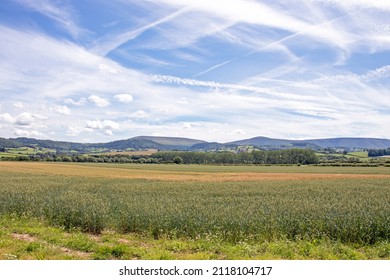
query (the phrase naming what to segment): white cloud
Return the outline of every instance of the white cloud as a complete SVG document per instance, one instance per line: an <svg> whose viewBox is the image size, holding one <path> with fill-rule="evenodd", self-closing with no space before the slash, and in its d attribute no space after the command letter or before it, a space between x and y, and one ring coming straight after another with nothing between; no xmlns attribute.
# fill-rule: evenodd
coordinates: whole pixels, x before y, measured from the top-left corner
<svg viewBox="0 0 390 280"><path fill-rule="evenodd" d="M110 130L105 130L104 133L106 136L112 136L113 134L114 133Z"/></svg>
<svg viewBox="0 0 390 280"><path fill-rule="evenodd" d="M336 0L311 0L314 2L320 2L346 8L356 8L354 7L363 8L373 8L377 9L390 11L390 4L388 1L384 0L346 0L342 1Z"/></svg>
<svg viewBox="0 0 390 280"><path fill-rule="evenodd" d="M187 0L161 0L158 1L169 5L173 8L187 9L187 11L191 11L177 18L170 19L169 26L159 30L159 36L156 36L153 46L159 46L163 48L174 48L190 46L195 44L198 40L211 35L219 36L228 29L238 25L245 24L249 26L253 26L250 33L256 33L256 26L262 26L290 32L289 37L293 34L298 34L321 42L327 44L340 46L344 48L349 42L351 36L345 33L341 29L334 28L325 17L322 21L315 17L309 17L310 12L305 13L301 10L290 7L283 6L285 10L281 8L281 5L274 5L248 0L232 0L222 5L217 1L213 1L201 0L197 1ZM230 36L221 36L232 42L230 38L235 36L235 43L242 44L247 44L251 47L259 48L254 44L249 42L245 39L253 40L249 37L245 38L241 37L242 33L236 30L235 33L228 33ZM263 42L269 41L269 37L258 40L261 45L265 46ZM274 46L277 48L285 48L279 44ZM277 41L281 38L275 38L271 41ZM304 4L298 7L303 8ZM172 46L167 46L168 42Z"/></svg>
<svg viewBox="0 0 390 280"><path fill-rule="evenodd" d="M143 87L145 79L143 74L123 67L113 61L106 58L97 56L87 51L82 47L66 41L57 40L37 32L17 30L0 25L0 60L2 64L0 75L1 80L6 82L0 84L0 92L7 92L8 96L34 97L34 102L48 97L53 98L58 102L64 100L69 104L79 106L85 103L84 97L77 100L70 99L75 93L85 95L92 92L97 92L107 94L115 94L128 90L130 85L136 90ZM102 64L122 71L117 75L109 75L98 68ZM97 99L98 104L103 105L108 103ZM94 94L90 97L94 100Z"/></svg>
<svg viewBox="0 0 390 280"><path fill-rule="evenodd" d="M15 102L13 105L15 108L22 109L25 107L23 103L21 102Z"/></svg>
<svg viewBox="0 0 390 280"><path fill-rule="evenodd" d="M148 118L149 116L145 111L141 110L137 110L136 112L130 114L129 117L135 119L141 119Z"/></svg>
<svg viewBox="0 0 390 280"><path fill-rule="evenodd" d="M193 126L189 123L184 123L183 122L182 127L184 130L189 129L193 128L191 127Z"/></svg>
<svg viewBox="0 0 390 280"><path fill-rule="evenodd" d="M32 114L32 117L38 120L45 120L49 119L45 116L37 113L33 113L35 114Z"/></svg>
<svg viewBox="0 0 390 280"><path fill-rule="evenodd" d="M129 94L117 94L119 95L115 95L114 98L120 102L125 103L131 103L133 100L133 96Z"/></svg>
<svg viewBox="0 0 390 280"><path fill-rule="evenodd" d="M122 71L118 68L117 68L103 63L99 65L99 70L105 73L113 74L117 74L121 72Z"/></svg>
<svg viewBox="0 0 390 280"><path fill-rule="evenodd" d="M250 86L239 84L221 83L213 81L204 81L177 77L164 75L150 75L150 80L157 83L163 83L183 85L204 87L220 89L225 89L229 90L242 91L257 92L255 93L274 95L272 96L286 97L292 99L306 99L308 98L298 94L291 94L278 92L269 88L264 87L260 87Z"/></svg>
<svg viewBox="0 0 390 280"><path fill-rule="evenodd" d="M241 129L237 129L233 131L232 134L235 135L242 135L247 134Z"/></svg>
<svg viewBox="0 0 390 280"><path fill-rule="evenodd" d="M127 31L113 36L112 35L103 38L98 41L95 46L90 50L94 53L104 56L113 50L117 48L123 44L127 42L135 39L139 36L146 31L159 25L163 23L171 20L184 12L185 11L179 10L168 15L160 19L140 27L134 30Z"/></svg>
<svg viewBox="0 0 390 280"><path fill-rule="evenodd" d="M112 21L114 22L110 22L103 25L103 27L108 28L114 27L115 26L120 22L118 21Z"/></svg>
<svg viewBox="0 0 390 280"><path fill-rule="evenodd" d="M22 126L28 126L32 124L36 119L33 115L32 113L28 112L24 112L20 114L16 117L16 124Z"/></svg>
<svg viewBox="0 0 390 280"><path fill-rule="evenodd" d="M76 101L71 98L68 98L63 101L67 104L71 104L76 106L80 106L84 105L87 101L85 98L81 98L77 101Z"/></svg>
<svg viewBox="0 0 390 280"><path fill-rule="evenodd" d="M110 102L107 100L98 96L94 95L90 95L88 98L88 102L89 101L95 104L96 106L101 107L106 107L110 105Z"/></svg>
<svg viewBox="0 0 390 280"><path fill-rule="evenodd" d="M86 123L88 128L97 129L102 129L103 127L103 125L101 121L96 120L94 121L87 121Z"/></svg>
<svg viewBox="0 0 390 280"><path fill-rule="evenodd" d="M70 136L77 136L84 131L84 128L83 127L79 127L71 125L72 126L68 126L67 135Z"/></svg>
<svg viewBox="0 0 390 280"><path fill-rule="evenodd" d="M19 137L43 137L44 135L44 134L40 132L35 130L31 130L15 129L14 134L15 135Z"/></svg>
<svg viewBox="0 0 390 280"><path fill-rule="evenodd" d="M232 59L225 61L221 63L215 65L207 69L196 74L192 76L194 78L205 74L211 71L221 67L233 61Z"/></svg>
<svg viewBox="0 0 390 280"><path fill-rule="evenodd" d="M100 130L105 136L112 136L113 134L113 130L120 130L120 124L117 122L110 120L102 120L104 121L98 120L91 120L86 122L86 129L96 130Z"/></svg>
<svg viewBox="0 0 390 280"><path fill-rule="evenodd" d="M12 123L16 120L8 113L3 113L5 114L0 114L0 120L6 122Z"/></svg>
<svg viewBox="0 0 390 280"><path fill-rule="evenodd" d="M181 99L177 100L176 101L177 104L188 105L189 103L189 101L185 98L179 98Z"/></svg>
<svg viewBox="0 0 390 280"><path fill-rule="evenodd" d="M389 78L390 76L390 65L385 65L385 66L378 68L374 70L369 71L367 74L363 75L362 76L361 78L365 80L375 80L385 78Z"/></svg>
<svg viewBox="0 0 390 280"><path fill-rule="evenodd" d="M102 120L104 121L96 120L86 121L87 127L87 128L96 129L116 130L118 130L120 129L120 127L119 123L116 122L111 120Z"/></svg>
<svg viewBox="0 0 390 280"><path fill-rule="evenodd" d="M56 22L58 25L69 33L74 37L78 37L87 31L78 26L75 22L74 16L75 12L72 8L61 3L61 6L56 6L54 1L46 0L38 0L34 1L26 0L14 0L21 4L25 7L40 13Z"/></svg>
<svg viewBox="0 0 390 280"><path fill-rule="evenodd" d="M67 106L63 106L57 105L55 106L50 108L50 110L56 113L58 113L64 115L71 115L71 111Z"/></svg>

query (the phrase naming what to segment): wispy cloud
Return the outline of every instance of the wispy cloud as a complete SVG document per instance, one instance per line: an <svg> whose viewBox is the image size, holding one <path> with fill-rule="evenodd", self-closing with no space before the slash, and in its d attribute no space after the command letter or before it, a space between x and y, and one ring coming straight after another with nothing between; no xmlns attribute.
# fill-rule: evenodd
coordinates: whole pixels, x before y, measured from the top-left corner
<svg viewBox="0 0 390 280"><path fill-rule="evenodd" d="M79 37L87 31L76 24L75 16L76 12L70 6L66 6L65 2L61 2L46 0L37 0L33 1L27 0L13 0L20 4L25 8L30 9L39 13L51 19L56 22L59 26L70 34L75 38Z"/></svg>
<svg viewBox="0 0 390 280"><path fill-rule="evenodd" d="M232 59L225 61L221 63L215 65L209 68L194 75L191 77L195 78L202 75L207 73L211 71L221 67L233 61L235 59Z"/></svg>
<svg viewBox="0 0 390 280"><path fill-rule="evenodd" d="M338 44L343 43L346 39L344 34L342 34L342 30L335 29L328 25L321 22L312 23L311 20L303 20L292 15L291 11L284 11L266 4L259 2L244 0L233 0L221 6L219 2L212 2L203 0L199 1L193 1L187 0L183 1L175 0L159 0L162 2L179 7L184 7L195 11L199 11L210 15L209 20L213 20L217 17L231 23L225 27L229 27L235 24L243 23L269 27L287 31L291 34L297 34L306 35L320 40L324 43Z"/></svg>
<svg viewBox="0 0 390 280"><path fill-rule="evenodd" d="M291 99L297 99L301 100L306 99L310 99L312 98L293 94L283 93L273 90L269 88L261 87L250 86L239 84L220 83L213 81L204 81L193 79L182 78L178 77L163 75L150 75L150 80L157 83L164 83L181 85L185 85L199 87L205 87L217 89L224 89L241 91L245 91L249 92L256 93L278 97L283 97Z"/></svg>
<svg viewBox="0 0 390 280"><path fill-rule="evenodd" d="M331 0L313 0L313 2L321 2L328 5L333 5L338 7L351 8L357 8L355 7L364 8L373 8L381 10L385 10L390 11L390 4L388 1L378 0L347 0L343 1Z"/></svg>
<svg viewBox="0 0 390 280"><path fill-rule="evenodd" d="M145 25L134 30L126 31L113 36L110 35L99 40L95 42L95 46L91 50L92 52L100 55L105 56L113 50L117 48L123 44L136 38L140 35L146 31L159 25L163 23L171 20L185 12L185 9L181 9L174 12L162 18Z"/></svg>

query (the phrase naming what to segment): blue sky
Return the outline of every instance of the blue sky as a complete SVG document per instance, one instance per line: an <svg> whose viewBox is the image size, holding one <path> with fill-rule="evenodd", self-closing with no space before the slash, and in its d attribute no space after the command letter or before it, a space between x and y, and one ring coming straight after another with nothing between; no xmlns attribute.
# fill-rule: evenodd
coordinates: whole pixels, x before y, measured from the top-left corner
<svg viewBox="0 0 390 280"><path fill-rule="evenodd" d="M110 141L144 135L184 137L223 142L259 136L296 139L335 137L369 137L390 138L390 1L362 0L306 0L278 1L232 0L226 1L184 0L3 0L0 6L0 137L32 137L44 139L89 142Z"/></svg>

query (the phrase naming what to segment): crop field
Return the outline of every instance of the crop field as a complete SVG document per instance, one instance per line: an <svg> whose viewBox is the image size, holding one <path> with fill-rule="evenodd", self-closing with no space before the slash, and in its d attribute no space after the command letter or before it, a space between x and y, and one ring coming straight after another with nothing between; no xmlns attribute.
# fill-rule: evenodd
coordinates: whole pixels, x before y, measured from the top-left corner
<svg viewBox="0 0 390 280"><path fill-rule="evenodd" d="M285 258L390 258L390 167L354 167L278 166L233 166L80 164L0 162L0 215L6 221L0 221L0 254L4 250L7 238L22 238L27 231L12 227L18 221L33 220L69 233L75 232L99 238L108 234L119 234L121 241L134 235L149 240L149 246L159 240L184 242L183 251L177 245L174 250L181 252L187 251L189 245L207 241L211 244L204 255L169 255L173 258ZM245 244L251 248L262 248L251 254L219 254L215 252L215 244L223 244L239 248ZM353 256L340 254L341 250L339 246L345 246L357 253ZM318 254L324 244L337 253ZM121 258L134 258L126 253L129 248L123 245ZM136 258L170 258L166 257L138 254ZM285 253L296 247L296 253L290 255ZM281 244L285 244L276 252L271 250ZM373 248L380 248L374 253L366 253Z"/></svg>

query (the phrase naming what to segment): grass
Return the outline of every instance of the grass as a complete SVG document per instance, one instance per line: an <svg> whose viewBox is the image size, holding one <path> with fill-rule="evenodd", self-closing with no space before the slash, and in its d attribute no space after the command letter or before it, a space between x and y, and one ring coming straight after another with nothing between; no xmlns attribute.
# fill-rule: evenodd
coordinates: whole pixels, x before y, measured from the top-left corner
<svg viewBox="0 0 390 280"><path fill-rule="evenodd" d="M39 153L54 153L57 151L56 150L45 148L41 148L37 149L28 147L22 147L18 148L8 148L7 147L6 152L0 152L0 158L3 157L16 157L20 156L33 155Z"/></svg>
<svg viewBox="0 0 390 280"><path fill-rule="evenodd" d="M0 158L3 157L15 157L20 156L20 154L16 154L5 152L0 152Z"/></svg>
<svg viewBox="0 0 390 280"><path fill-rule="evenodd" d="M362 151L364 152L351 152L347 154L354 157L363 158L368 158L368 152L366 151Z"/></svg>
<svg viewBox="0 0 390 280"><path fill-rule="evenodd" d="M0 164L0 252L4 258L6 254L24 258L49 258L180 259L244 259L251 258L316 259L389 259L390 221L390 177L388 168L345 168L292 166L286 167L270 167L240 166L234 174L232 166L164 166L128 165L20 163L1 163ZM34 232L34 228L47 228L52 237L46 236L44 230ZM294 173L295 170L307 170L307 173ZM358 171L367 175L346 173ZM284 169L287 173L273 173ZM153 253L147 253L150 247Z"/></svg>
<svg viewBox="0 0 390 280"><path fill-rule="evenodd" d="M99 235L88 234L75 230L67 231L61 228L51 226L41 220L24 217L1 216L0 221L0 260L24 259L43 260L88 260L144 259L151 260L180 260L241 259L300 259L304 260L317 259L331 260L344 259L390 259L390 242L384 241L371 246L354 244L350 245L328 240L297 240L293 241L286 239L264 242L255 242L245 241L237 243L224 242L211 239L191 239L179 238L173 239L167 238L155 239L151 237L134 233L124 234L112 231L104 231Z"/></svg>

